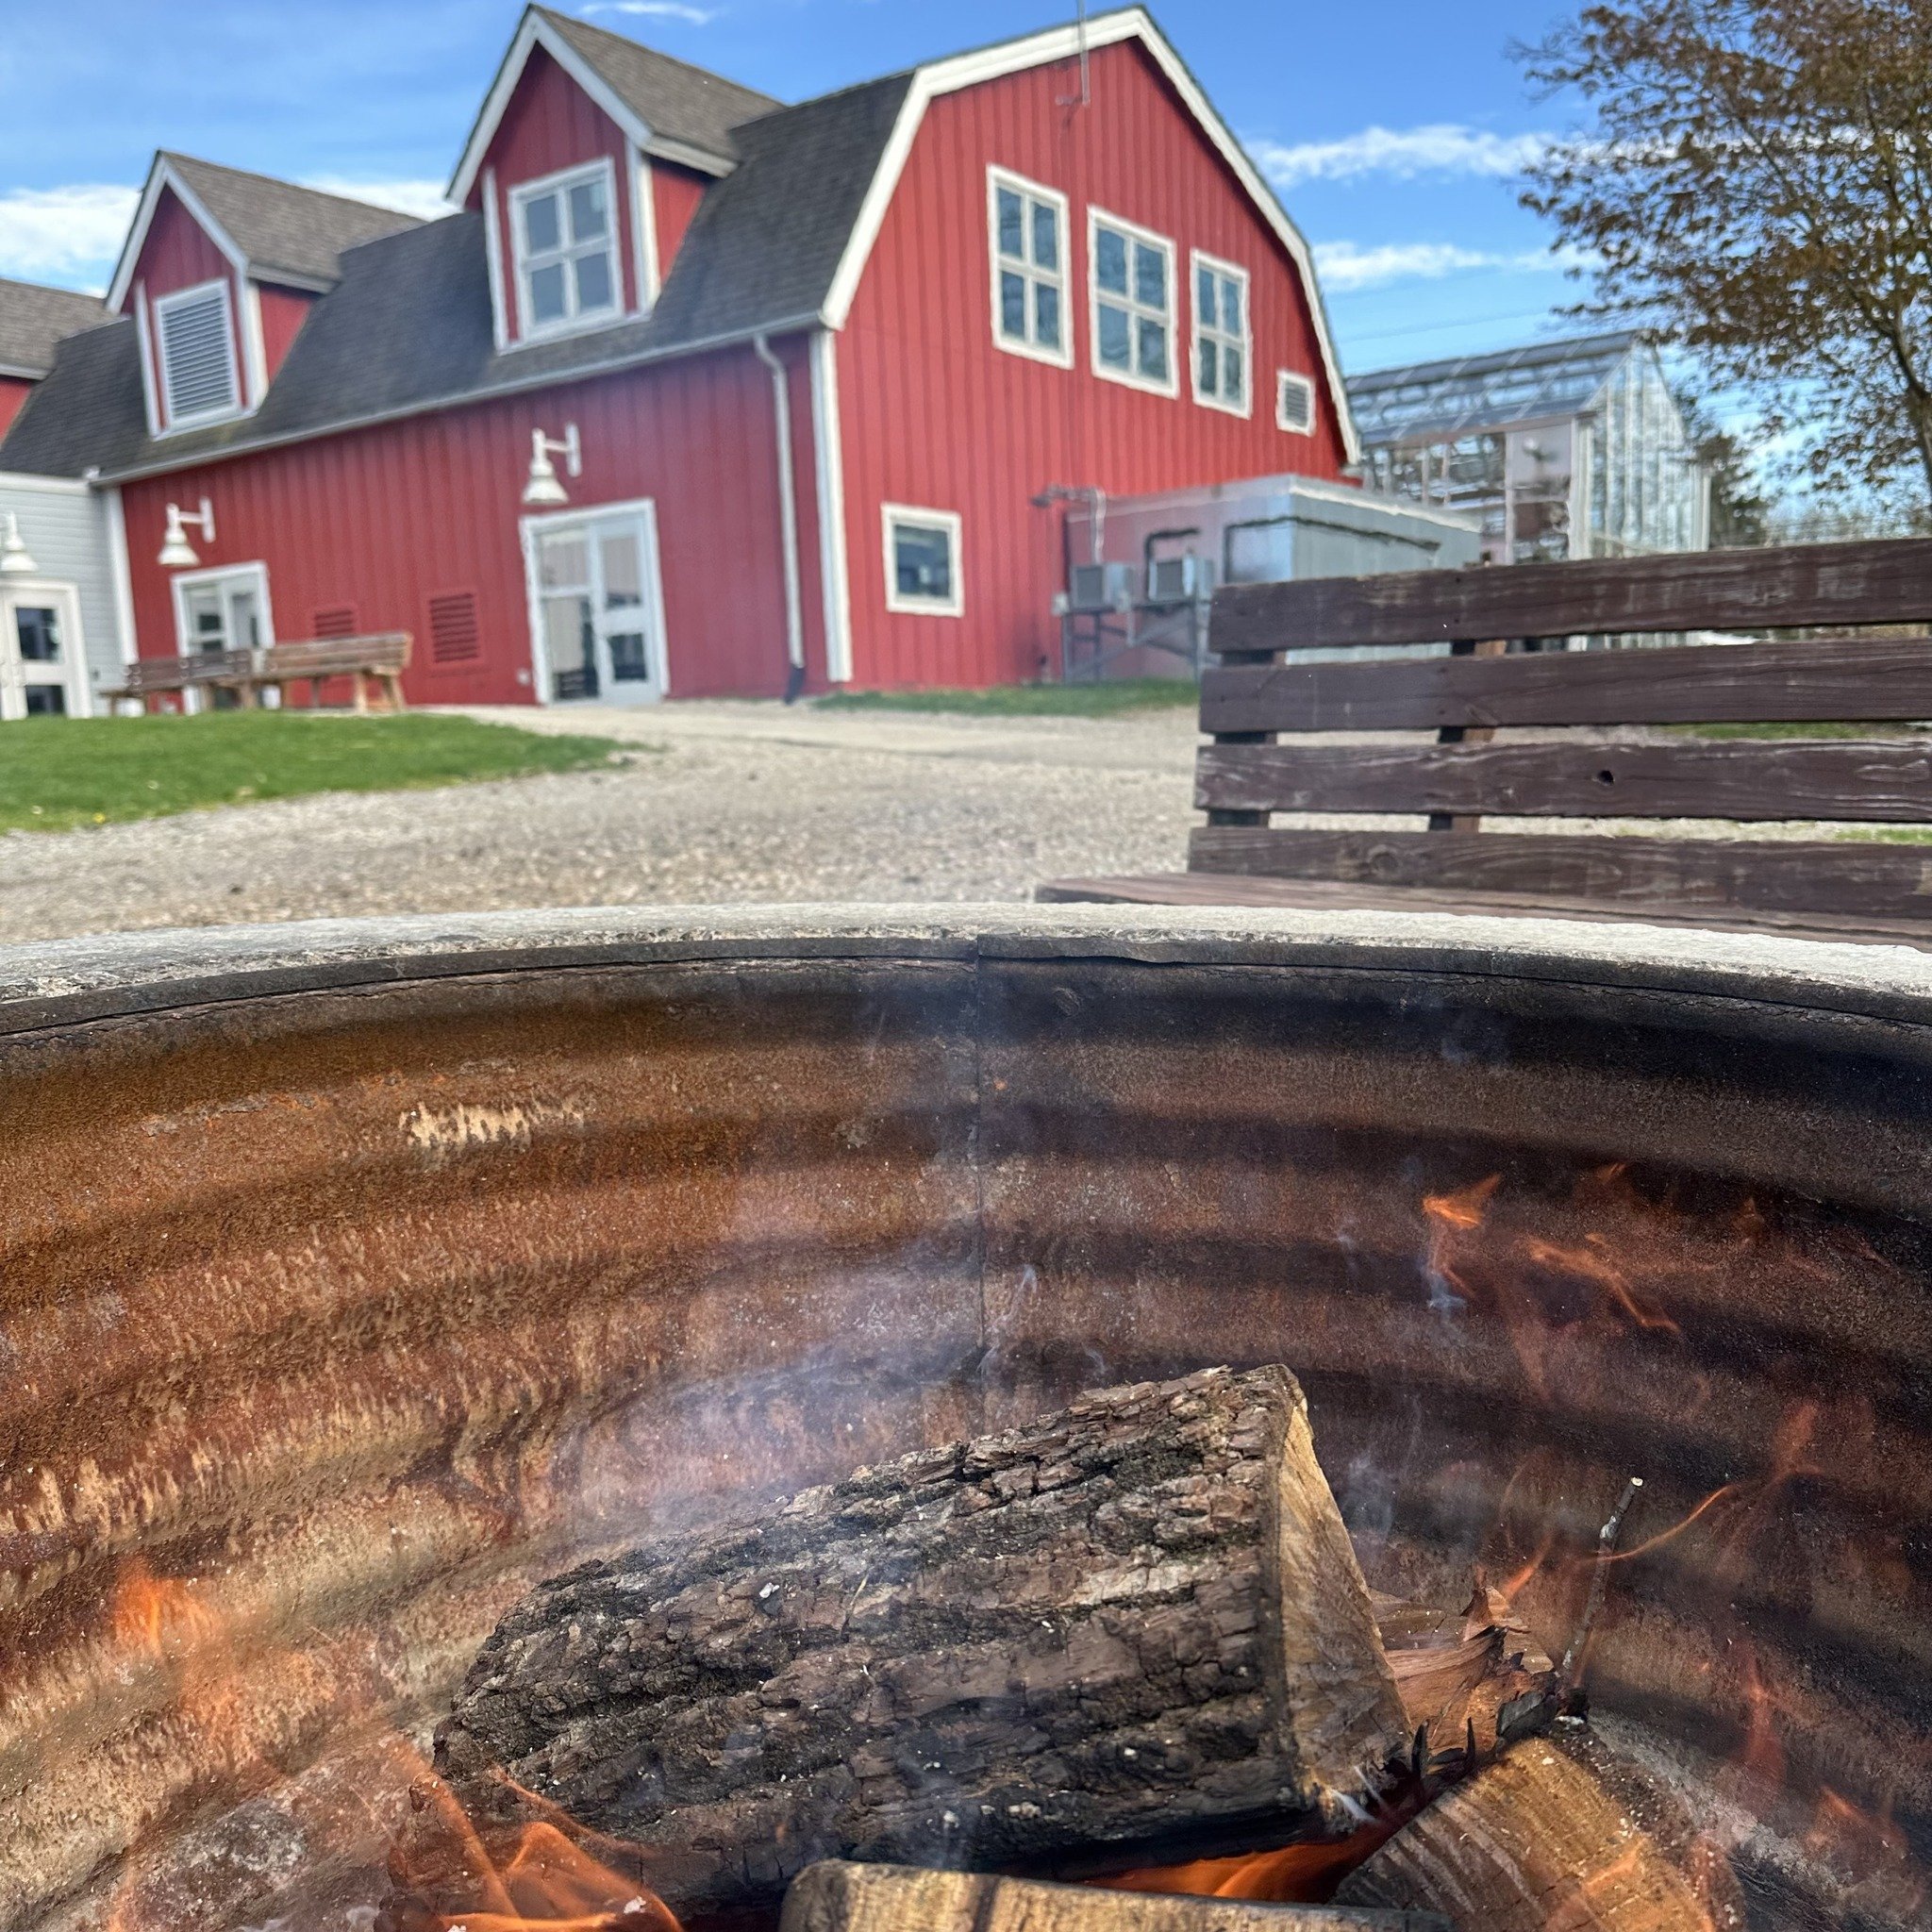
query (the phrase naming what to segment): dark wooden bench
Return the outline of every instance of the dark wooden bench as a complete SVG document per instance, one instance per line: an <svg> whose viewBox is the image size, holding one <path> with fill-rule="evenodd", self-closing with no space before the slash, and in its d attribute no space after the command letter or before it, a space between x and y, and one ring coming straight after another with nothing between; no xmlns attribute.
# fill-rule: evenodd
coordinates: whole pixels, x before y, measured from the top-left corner
<svg viewBox="0 0 1932 1932"><path fill-rule="evenodd" d="M308 681L310 706L317 705L324 681L345 675L351 679L355 711L368 710L365 678L383 690L390 709L400 711L406 707L399 679L408 664L412 641L408 631L277 643L261 650L255 675L260 689L274 688L280 699L287 684Z"/></svg>
<svg viewBox="0 0 1932 1932"><path fill-rule="evenodd" d="M225 689L235 691L244 706L254 703L255 654L246 648L210 652L195 652L170 658L136 658L124 666L120 684L100 693L111 707L122 701L144 702L151 696L180 693L196 689Z"/></svg>
<svg viewBox="0 0 1932 1932"><path fill-rule="evenodd" d="M1203 676L1195 802L1208 819L1192 832L1185 874L1050 880L1040 899L1208 905L1431 909L1654 922L1932 943L1932 846L1869 837L1874 824L1932 824L1932 738L1604 738L1601 727L1826 723L1885 724L1932 720L1932 637L1892 635L1583 651L1523 649L1524 643L1588 635L1922 625L1932 620L1932 541L1910 540L1228 587L1215 596L1209 641L1220 661ZM1827 822L1866 828L1868 837L1695 838L1487 830L1511 817ZM1274 826L1272 813L1424 814L1428 830L1319 829ZM1321 647L1412 645L1448 642L1452 654L1307 663L1294 654ZM1322 745L1301 734L1426 733L1389 741ZM1541 740L1491 742L1497 728L1557 727Z"/></svg>

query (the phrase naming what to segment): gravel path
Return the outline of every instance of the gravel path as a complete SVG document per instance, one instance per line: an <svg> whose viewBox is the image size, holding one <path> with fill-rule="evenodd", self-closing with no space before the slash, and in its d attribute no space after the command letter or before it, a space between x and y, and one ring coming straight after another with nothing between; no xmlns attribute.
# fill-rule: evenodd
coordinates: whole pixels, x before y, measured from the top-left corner
<svg viewBox="0 0 1932 1932"><path fill-rule="evenodd" d="M597 733L625 742L627 761L608 769L410 792L319 795L65 833L0 835L0 944L113 930L377 913L645 904L1025 900L1050 875L1165 872L1184 867L1196 735L1191 708L1100 720L826 711L722 701L625 710L478 709L471 714L540 731ZM1515 821L1516 831L1640 830L1665 837L1739 837L1738 824L1707 821ZM1422 824L1420 818L1279 815L1276 824L1387 828ZM1830 828L1786 823L1750 826L1752 838L1830 837Z"/></svg>
<svg viewBox="0 0 1932 1932"><path fill-rule="evenodd" d="M58 834L12 833L0 838L0 942L75 936L108 930L399 911L739 901L1025 899L1039 880L1056 874L1170 870L1184 864L1194 724L1185 708L1107 721L823 712L768 705L692 703L632 712L483 712L529 728L593 731L638 744L629 764L606 770L410 792L320 795Z"/></svg>

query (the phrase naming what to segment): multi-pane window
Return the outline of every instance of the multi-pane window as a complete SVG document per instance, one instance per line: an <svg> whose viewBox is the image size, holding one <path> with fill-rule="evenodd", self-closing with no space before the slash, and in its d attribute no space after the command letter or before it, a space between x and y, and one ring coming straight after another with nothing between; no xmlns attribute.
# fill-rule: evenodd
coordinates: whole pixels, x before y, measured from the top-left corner
<svg viewBox="0 0 1932 1932"><path fill-rule="evenodd" d="M1312 434L1315 426L1315 392L1313 383L1306 376L1287 371L1277 373L1277 426L1283 430L1305 435Z"/></svg>
<svg viewBox="0 0 1932 1932"><path fill-rule="evenodd" d="M888 610L958 616L964 611L959 564L960 517L952 512L916 508L888 504L883 508L887 604Z"/></svg>
<svg viewBox="0 0 1932 1932"><path fill-rule="evenodd" d="M1174 350L1174 244L1168 240L1093 210L1090 217L1091 268L1094 370L1104 376L1174 395L1177 387Z"/></svg>
<svg viewBox="0 0 1932 1932"><path fill-rule="evenodd" d="M1001 347L1065 366L1071 359L1066 315L1065 199L1059 194L1000 170L988 171L994 335Z"/></svg>
<svg viewBox="0 0 1932 1932"><path fill-rule="evenodd" d="M607 161L520 187L511 192L511 219L524 332L529 336L554 332L617 312L621 307L621 283L614 234L612 171Z"/></svg>
<svg viewBox="0 0 1932 1932"><path fill-rule="evenodd" d="M167 426L174 429L231 413L240 406L240 390L229 285L225 280L217 280L159 297L154 302L154 317Z"/></svg>
<svg viewBox="0 0 1932 1932"><path fill-rule="evenodd" d="M1196 253L1193 258L1194 291L1194 395L1199 403L1246 416L1250 407L1250 342L1247 274L1242 269Z"/></svg>

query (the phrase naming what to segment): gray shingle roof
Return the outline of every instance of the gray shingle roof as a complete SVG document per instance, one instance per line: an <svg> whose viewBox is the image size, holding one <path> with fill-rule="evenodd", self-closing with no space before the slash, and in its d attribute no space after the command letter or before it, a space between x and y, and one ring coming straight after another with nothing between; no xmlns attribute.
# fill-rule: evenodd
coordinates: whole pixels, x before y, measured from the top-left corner
<svg viewBox="0 0 1932 1932"><path fill-rule="evenodd" d="M0 370L43 375L53 365L57 343L67 335L101 323L105 313L100 297L0 277Z"/></svg>
<svg viewBox="0 0 1932 1932"><path fill-rule="evenodd" d="M338 274L338 258L343 250L420 225L417 217L179 154L165 152L159 157L176 173L247 259L251 273L272 281L278 275L327 285Z"/></svg>
<svg viewBox="0 0 1932 1932"><path fill-rule="evenodd" d="M738 155L731 132L741 124L783 106L776 99L574 17L541 7L532 9L567 41L658 138L694 147L726 161Z"/></svg>
<svg viewBox="0 0 1932 1932"><path fill-rule="evenodd" d="M782 110L740 130L744 158L733 175L708 188L650 316L591 333L501 353L494 349L482 217L474 210L409 227L341 253L337 286L317 301L254 417L155 441L147 435L133 324L122 322L70 339L0 444L0 469L75 476L92 466L108 475L313 434L378 416L471 400L501 390L677 353L718 339L808 325L820 311L910 80L903 75Z"/></svg>

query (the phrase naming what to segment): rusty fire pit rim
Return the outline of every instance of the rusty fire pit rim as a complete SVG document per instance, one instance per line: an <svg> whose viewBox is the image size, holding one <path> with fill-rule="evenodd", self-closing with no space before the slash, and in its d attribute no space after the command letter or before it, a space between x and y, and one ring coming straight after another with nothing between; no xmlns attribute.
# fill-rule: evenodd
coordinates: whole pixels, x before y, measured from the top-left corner
<svg viewBox="0 0 1932 1932"><path fill-rule="evenodd" d="M140 1013L279 994L511 973L725 959L970 963L977 960L1107 959L1153 964L1302 967L1556 983L1757 1003L1932 1025L1932 955L1911 948L1662 926L1418 912L965 903L929 906L802 903L796 905L549 909L320 920L253 925L151 929L0 948L0 1037Z"/></svg>

